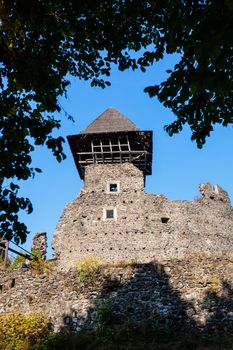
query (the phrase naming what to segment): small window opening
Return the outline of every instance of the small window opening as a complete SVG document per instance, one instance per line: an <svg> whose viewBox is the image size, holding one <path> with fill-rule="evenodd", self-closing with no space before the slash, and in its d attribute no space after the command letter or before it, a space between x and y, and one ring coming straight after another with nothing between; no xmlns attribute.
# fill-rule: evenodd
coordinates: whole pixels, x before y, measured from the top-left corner
<svg viewBox="0 0 233 350"><path fill-rule="evenodd" d="M117 219L117 215L116 208L111 208L111 207L109 208L104 208L103 211L103 220L115 220Z"/></svg>
<svg viewBox="0 0 233 350"><path fill-rule="evenodd" d="M115 181L117 182L108 182L107 185L107 192L110 193L119 193L120 191L120 186L119 182Z"/></svg>
<svg viewBox="0 0 233 350"><path fill-rule="evenodd" d="M70 317L67 316L66 318L65 316L64 323L68 325L69 323L70 325Z"/></svg>
<svg viewBox="0 0 233 350"><path fill-rule="evenodd" d="M169 220L169 218L167 217L162 217L161 220L161 222L167 224Z"/></svg>
<svg viewBox="0 0 233 350"><path fill-rule="evenodd" d="M10 287L13 288L15 287L15 278L13 278L11 282L11 283Z"/></svg>
<svg viewBox="0 0 233 350"><path fill-rule="evenodd" d="M106 212L106 219L114 219L114 210L112 209L107 209Z"/></svg>
<svg viewBox="0 0 233 350"><path fill-rule="evenodd" d="M118 192L118 184L116 183L110 183L109 187L109 191L112 192Z"/></svg>

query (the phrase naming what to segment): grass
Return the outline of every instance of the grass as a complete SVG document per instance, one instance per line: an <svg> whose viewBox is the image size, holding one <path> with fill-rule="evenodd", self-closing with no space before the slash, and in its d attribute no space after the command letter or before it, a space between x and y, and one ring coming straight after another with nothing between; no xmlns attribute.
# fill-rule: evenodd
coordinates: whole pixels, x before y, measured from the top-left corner
<svg viewBox="0 0 233 350"><path fill-rule="evenodd" d="M100 273L102 266L102 261L100 258L96 258L92 256L89 256L77 263L77 282L83 284L90 284L95 282Z"/></svg>
<svg viewBox="0 0 233 350"><path fill-rule="evenodd" d="M109 268L124 268L131 267L133 268L137 266L138 265L139 265L136 261L128 260L130 261L123 260L119 260L121 261L113 262L109 262L104 265L105 266Z"/></svg>

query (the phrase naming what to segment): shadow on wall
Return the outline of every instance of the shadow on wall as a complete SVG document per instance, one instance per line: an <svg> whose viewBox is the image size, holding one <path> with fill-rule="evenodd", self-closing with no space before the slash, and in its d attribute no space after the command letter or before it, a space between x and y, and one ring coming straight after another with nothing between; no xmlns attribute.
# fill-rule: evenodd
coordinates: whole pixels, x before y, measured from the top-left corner
<svg viewBox="0 0 233 350"><path fill-rule="evenodd" d="M216 286L217 287L207 293L202 305L204 310L208 311L208 316L205 327L206 330L211 330L217 333L227 333L232 334L233 324L233 289L231 285L227 282L223 280L224 281L217 281ZM222 289L221 295L217 295L219 287L218 283L222 284L221 285Z"/></svg>
<svg viewBox="0 0 233 350"><path fill-rule="evenodd" d="M102 280L102 286L100 292L96 295L92 294L92 306L88 308L85 317L81 316L78 311L73 309L70 313L64 315L64 326L61 327L61 331L77 332L83 330L89 330L94 329L98 331L102 328L109 328L116 330L127 324L142 325L151 325L156 329L163 329L170 334L176 335L182 334L210 332L216 335L231 334L233 323L233 289L229 283L217 279L202 301L195 300L189 301L185 300L180 291L172 286L171 281L167 267L155 262L156 263L149 263L129 265L124 268L119 268L117 273L113 274L106 274L104 268L99 271L95 282L92 281L91 289L94 290L93 283L99 285L99 281Z"/></svg>

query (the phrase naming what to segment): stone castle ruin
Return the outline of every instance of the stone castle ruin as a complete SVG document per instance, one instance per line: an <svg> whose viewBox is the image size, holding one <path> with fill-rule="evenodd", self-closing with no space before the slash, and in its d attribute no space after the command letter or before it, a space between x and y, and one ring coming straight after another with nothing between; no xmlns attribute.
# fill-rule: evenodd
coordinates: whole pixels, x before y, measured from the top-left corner
<svg viewBox="0 0 233 350"><path fill-rule="evenodd" d="M233 245L233 210L227 193L218 186L212 188L211 184L200 184L200 196L196 201L169 200L162 195L144 193L145 177L152 174L152 131L141 131L128 119L114 109L109 108L95 120L83 131L77 135L67 136L80 178L84 180L84 187L78 197L66 206L57 226L53 241L53 247L58 268L62 270L67 270L86 256L95 256L104 260L114 262L124 260L130 260L140 262L147 262L154 259L161 260L169 257L182 258L190 254L203 252L207 253L226 252L232 251Z"/></svg>
<svg viewBox="0 0 233 350"><path fill-rule="evenodd" d="M219 187L208 184L200 185L200 197L194 201L168 200L162 195L149 194L144 192L145 178L152 172L152 131L140 131L134 124L114 109L108 109L80 134L67 137L69 142L80 177L84 180L84 187L78 197L66 206L57 226L53 241L55 258L36 268L32 263L25 263L15 269L0 271L0 314L20 312L25 313L41 311L48 317L55 331L66 331L77 332L83 329L94 329L98 305L111 305L111 320L118 326L128 321L137 323L150 322L154 324L169 326L174 330L190 329L209 330L231 333L233 324L233 261L231 252L233 248L233 211L227 193ZM93 280L81 284L76 263L88 256L102 258L103 264ZM33 249L41 252L41 257L45 259L47 246L45 232L35 235L33 242Z"/></svg>

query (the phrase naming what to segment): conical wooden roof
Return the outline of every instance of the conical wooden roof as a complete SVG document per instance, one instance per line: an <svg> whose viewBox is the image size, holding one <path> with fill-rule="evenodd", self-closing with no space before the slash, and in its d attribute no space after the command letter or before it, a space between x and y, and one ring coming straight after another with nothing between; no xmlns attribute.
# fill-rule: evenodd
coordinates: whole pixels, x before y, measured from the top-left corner
<svg viewBox="0 0 233 350"><path fill-rule="evenodd" d="M136 126L136 125L123 115L113 108L109 108L104 112L91 123L86 129L81 132L81 134L89 134L115 132L133 131L137 131L139 130Z"/></svg>

